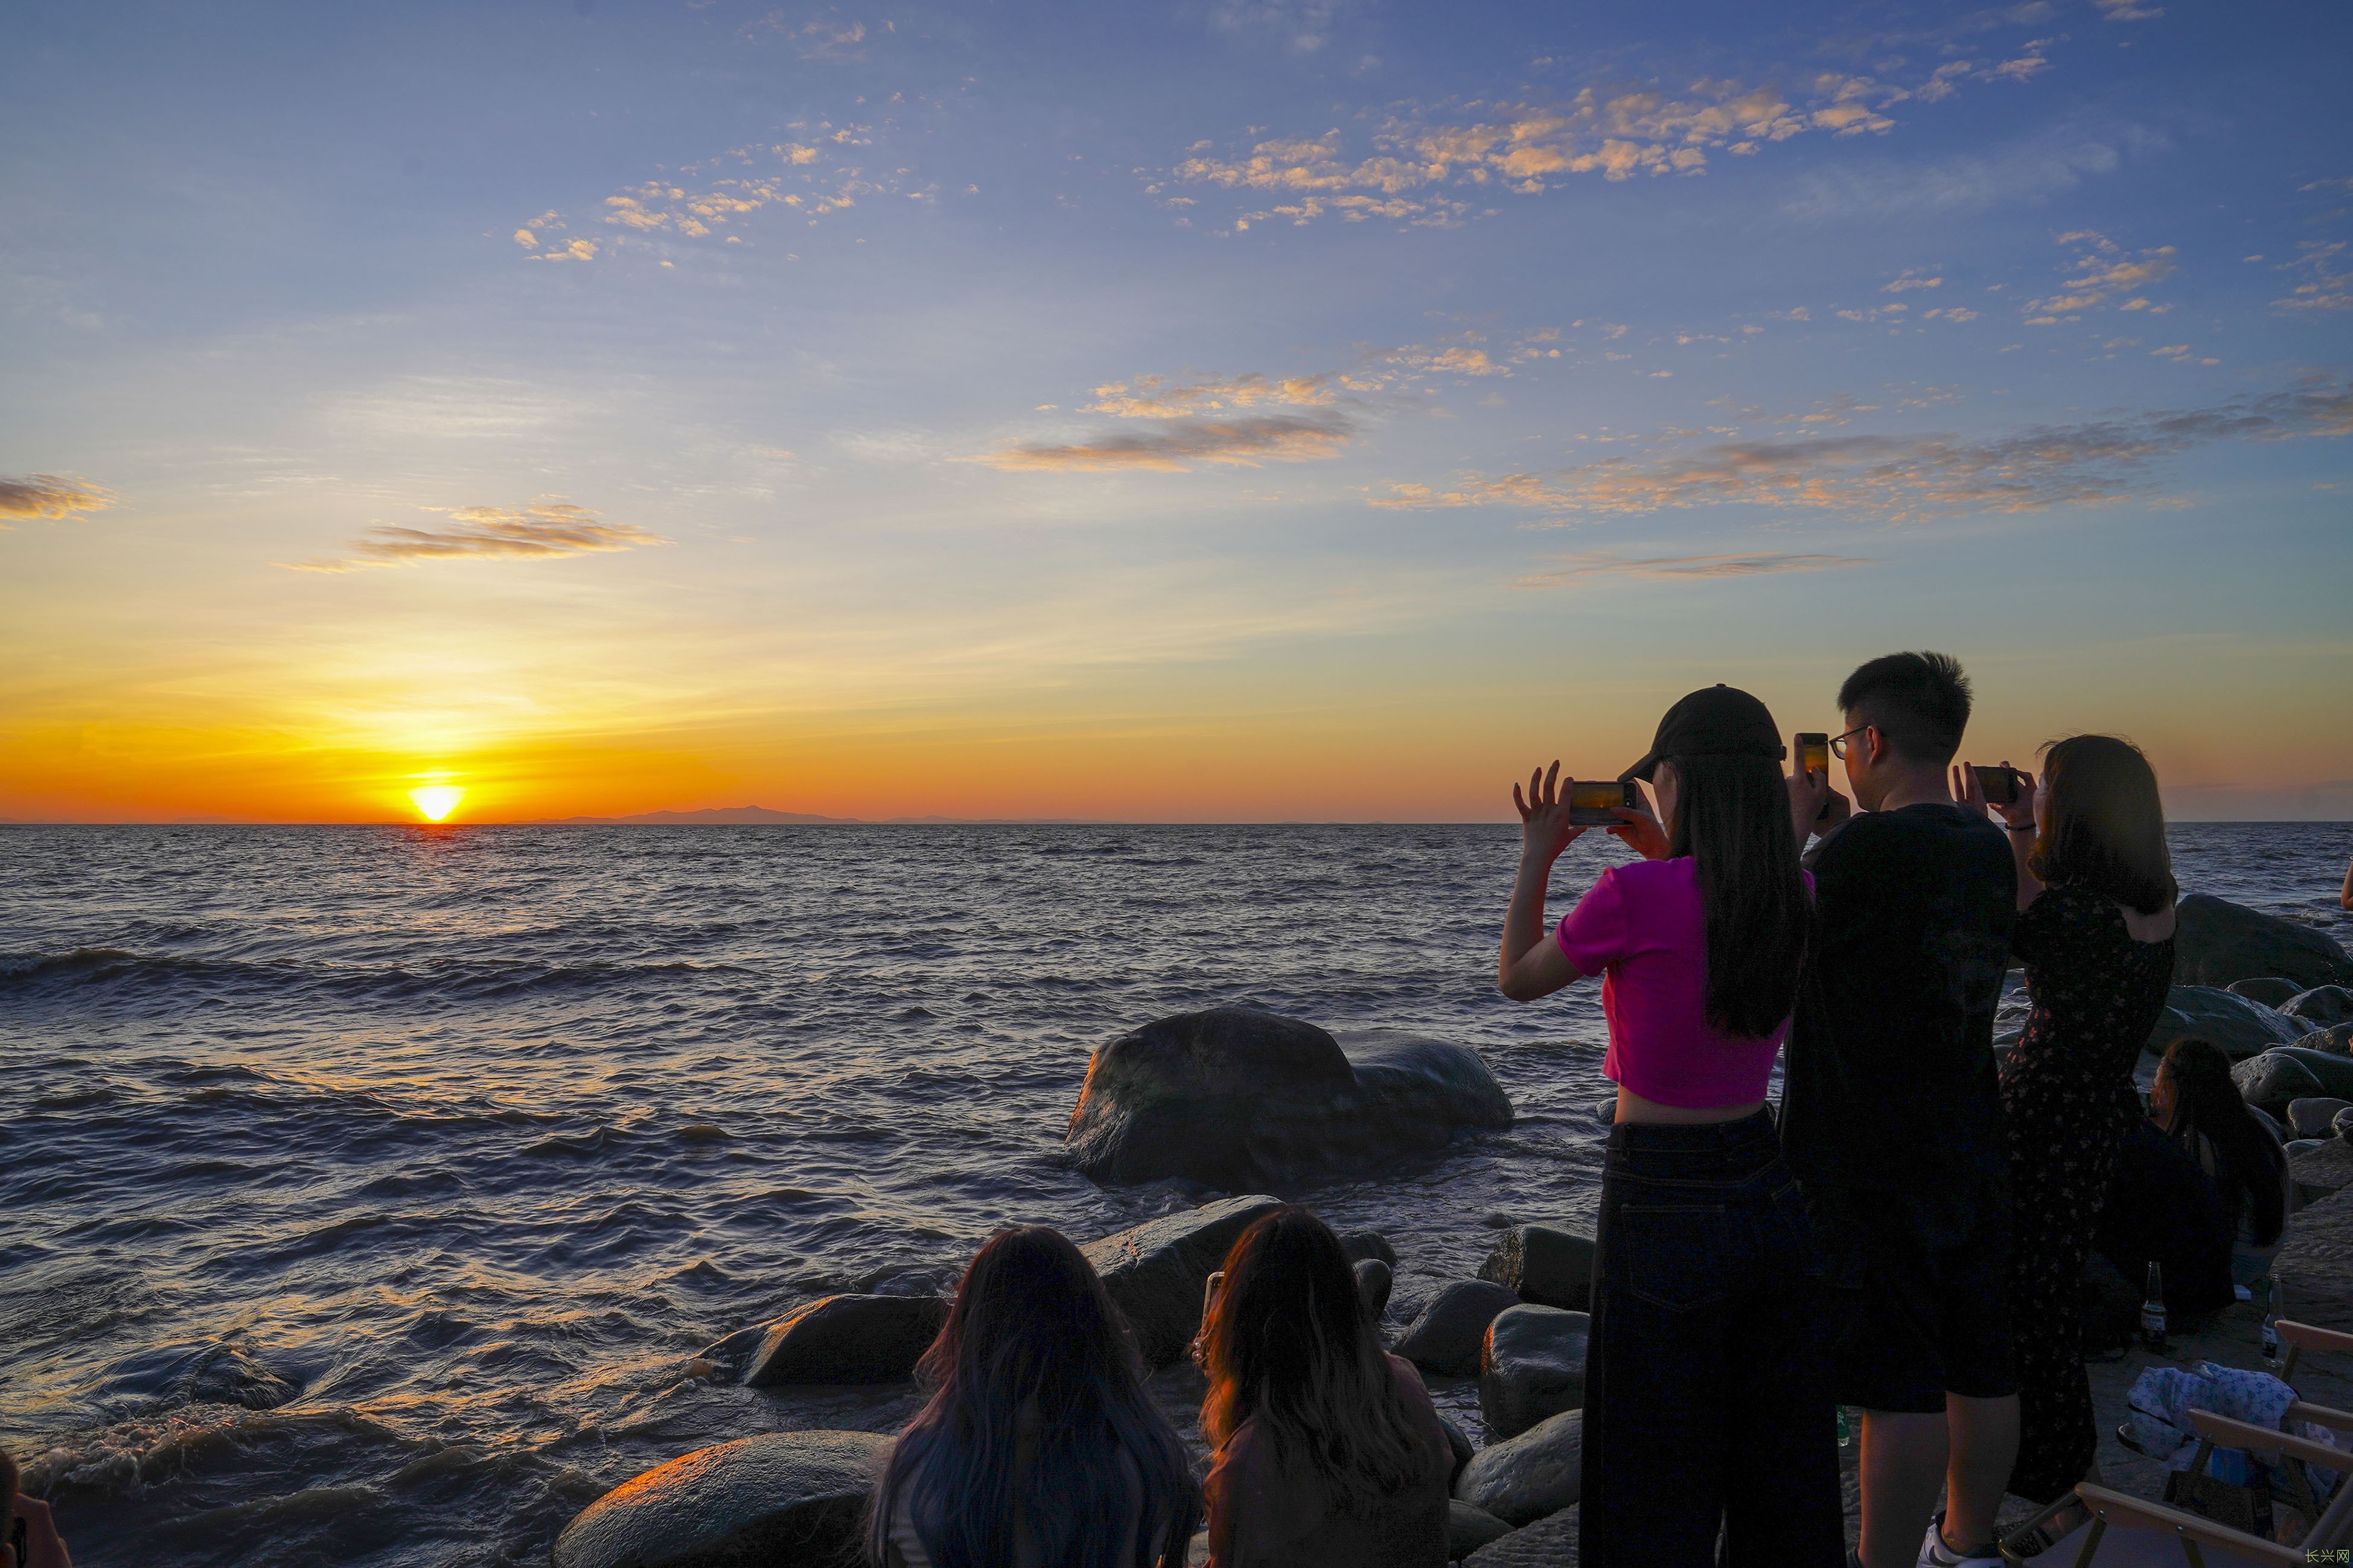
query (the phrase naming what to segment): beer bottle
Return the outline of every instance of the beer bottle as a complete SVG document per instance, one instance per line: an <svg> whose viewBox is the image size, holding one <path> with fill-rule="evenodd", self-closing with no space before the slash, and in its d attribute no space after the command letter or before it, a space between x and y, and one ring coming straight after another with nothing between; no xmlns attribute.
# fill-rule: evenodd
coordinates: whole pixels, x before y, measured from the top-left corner
<svg viewBox="0 0 2353 1568"><path fill-rule="evenodd" d="M2266 1300L2262 1329L2262 1354L2265 1369L2276 1375L2281 1365L2281 1348L2277 1329L2280 1303L2278 1280L2274 1277L2266 1281Z"/></svg>
<svg viewBox="0 0 2353 1568"><path fill-rule="evenodd" d="M2139 1312L2139 1336L2142 1345L2151 1352L2163 1352L2167 1344L2167 1316L2162 1287L2161 1265L2152 1259L2147 1266L2145 1299Z"/></svg>

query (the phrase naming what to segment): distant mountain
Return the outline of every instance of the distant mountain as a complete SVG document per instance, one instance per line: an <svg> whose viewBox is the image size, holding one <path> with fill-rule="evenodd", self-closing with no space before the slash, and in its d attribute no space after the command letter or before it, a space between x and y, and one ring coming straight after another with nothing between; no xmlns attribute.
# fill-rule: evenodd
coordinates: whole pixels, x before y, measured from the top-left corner
<svg viewBox="0 0 2353 1568"><path fill-rule="evenodd" d="M659 811L617 817L575 816L558 819L539 819L530 825L636 826L842 825L859 823L861 819L784 812L754 805L706 809L696 811Z"/></svg>

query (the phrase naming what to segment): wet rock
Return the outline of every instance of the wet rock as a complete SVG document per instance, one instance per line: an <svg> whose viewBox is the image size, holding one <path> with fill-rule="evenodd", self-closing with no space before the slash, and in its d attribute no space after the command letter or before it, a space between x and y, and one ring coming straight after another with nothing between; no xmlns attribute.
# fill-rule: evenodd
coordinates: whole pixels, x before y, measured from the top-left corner
<svg viewBox="0 0 2353 1568"><path fill-rule="evenodd" d="M2274 1046L2291 1044L2307 1031L2304 1024L2270 1007L2224 990L2211 987L2176 984L2171 990L2144 1049L2160 1057L2177 1039L2199 1037L2215 1045L2233 1060L2242 1060Z"/></svg>
<svg viewBox="0 0 2353 1568"><path fill-rule="evenodd" d="M1077 1169L1101 1183L1124 1184L1181 1177L1232 1192L1288 1185L1404 1154L1441 1151L1459 1131L1510 1127L1511 1103L1476 1052L1459 1045L1386 1031L1352 1034L1345 1044L1312 1024L1251 1009L1222 1008L1160 1019L1096 1050L1066 1135L1066 1149Z"/></svg>
<svg viewBox="0 0 2353 1568"><path fill-rule="evenodd" d="M1466 1568L1575 1568L1579 1562L1579 1509L1570 1507L1503 1537L1465 1559Z"/></svg>
<svg viewBox="0 0 2353 1568"><path fill-rule="evenodd" d="M1350 1232L1341 1237L1343 1252L1352 1264L1367 1259L1377 1259L1394 1269L1398 1260L1395 1248L1380 1232L1370 1230Z"/></svg>
<svg viewBox="0 0 2353 1568"><path fill-rule="evenodd" d="M2344 1189L2319 1200L2294 1216L2271 1266L2274 1276L2284 1282L2284 1315L2296 1321L2343 1331L2353 1331L2353 1189Z"/></svg>
<svg viewBox="0 0 2353 1568"><path fill-rule="evenodd" d="M2277 1120L2284 1117L2290 1102L2300 1098L2330 1097L2353 1100L2353 1058L2292 1046L2272 1048L2233 1066L2232 1077L2247 1104Z"/></svg>
<svg viewBox="0 0 2353 1568"><path fill-rule="evenodd" d="M1511 1524L1472 1505L1458 1500L1450 1500L1448 1529L1448 1561L1454 1562L1465 1558L1481 1547L1511 1532L1514 1528Z"/></svg>
<svg viewBox="0 0 2353 1568"><path fill-rule="evenodd" d="M2203 894L2191 894L2179 900L2174 980L2176 984L2220 986L2250 977L2278 976L2305 986L2353 985L2353 960L2339 944L2320 931Z"/></svg>
<svg viewBox="0 0 2353 1568"><path fill-rule="evenodd" d="M2274 976L2265 975L2233 982L2224 988L2232 994L2270 1007L2277 1008L2299 992L2295 982Z"/></svg>
<svg viewBox="0 0 2353 1568"><path fill-rule="evenodd" d="M1500 1312L1521 1304L1514 1293L1488 1280L1461 1280L1446 1284L1394 1344L1394 1352L1425 1372L1464 1378L1478 1373L1486 1328Z"/></svg>
<svg viewBox="0 0 2353 1568"><path fill-rule="evenodd" d="M1480 1278L1498 1283L1514 1291L1522 1301L1579 1311L1588 1310L1595 1244L1590 1237L1562 1226L1524 1225L1504 1232L1480 1268Z"/></svg>
<svg viewBox="0 0 2353 1568"><path fill-rule="evenodd" d="M554 1568L730 1568L755 1563L790 1563L797 1568L849 1568L861 1561L860 1531L870 1494L891 1440L871 1434L820 1431L764 1434L695 1451L623 1483L592 1503L565 1528L554 1547Z"/></svg>
<svg viewBox="0 0 2353 1568"><path fill-rule="evenodd" d="M2308 1139L2335 1136L2334 1124L2340 1111L2353 1107L2353 1101L2335 1097L2308 1097L2290 1101L2286 1108L2286 1119L2295 1138Z"/></svg>
<svg viewBox="0 0 2353 1568"><path fill-rule="evenodd" d="M2293 1043L2299 1047L2336 1056L2353 1056L2353 1020L2315 1031L2301 1037Z"/></svg>
<svg viewBox="0 0 2353 1568"><path fill-rule="evenodd" d="M1385 1313L1393 1285L1393 1272L1388 1265L1377 1258L1366 1258L1355 1263L1355 1275L1357 1292L1370 1320L1377 1325Z"/></svg>
<svg viewBox="0 0 2353 1568"><path fill-rule="evenodd" d="M1452 1458L1449 1483L1450 1489L1476 1452L1467 1436L1458 1425L1441 1414L1439 1420L1448 1440Z"/></svg>
<svg viewBox="0 0 2353 1568"><path fill-rule="evenodd" d="M1281 1200L1261 1194L1228 1199L1153 1220L1081 1247L1124 1314L1147 1363L1155 1367L1172 1364L1183 1357L1200 1323L1203 1292L1208 1275L1221 1267L1236 1238L1257 1218L1282 1206Z"/></svg>
<svg viewBox="0 0 2353 1568"><path fill-rule="evenodd" d="M1519 1527L1577 1504L1581 1484L1582 1410L1557 1414L1514 1438L1492 1444L1474 1457L1457 1481L1453 1496Z"/></svg>
<svg viewBox="0 0 2353 1568"><path fill-rule="evenodd" d="M1482 1347L1480 1372L1481 1412L1492 1437L1510 1438L1558 1414L1582 1407L1591 1319L1584 1312L1535 1305L1517 1305L1497 1315L1489 1326Z"/></svg>
<svg viewBox="0 0 2353 1568"><path fill-rule="evenodd" d="M858 1384L891 1382L909 1377L945 1319L949 1304L944 1298L873 1295L838 1295L822 1298L768 1325L743 1380L747 1386L766 1387L790 1384Z"/></svg>
<svg viewBox="0 0 2353 1568"><path fill-rule="evenodd" d="M2320 1028L2353 1022L2353 991L2341 984L2329 984L2306 990L2274 1005L2286 1016L2302 1019L2311 1026Z"/></svg>

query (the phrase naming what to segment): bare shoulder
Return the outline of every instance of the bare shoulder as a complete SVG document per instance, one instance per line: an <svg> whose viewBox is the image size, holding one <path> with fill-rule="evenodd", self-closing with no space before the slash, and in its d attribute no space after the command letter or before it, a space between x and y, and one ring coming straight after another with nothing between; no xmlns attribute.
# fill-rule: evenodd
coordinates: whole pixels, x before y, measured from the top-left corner
<svg viewBox="0 0 2353 1568"><path fill-rule="evenodd" d="M2156 943L2171 939L2176 934L2177 921L2176 907L2170 903L2153 914L2146 914L2122 904L2117 905L2128 933L2137 942Z"/></svg>

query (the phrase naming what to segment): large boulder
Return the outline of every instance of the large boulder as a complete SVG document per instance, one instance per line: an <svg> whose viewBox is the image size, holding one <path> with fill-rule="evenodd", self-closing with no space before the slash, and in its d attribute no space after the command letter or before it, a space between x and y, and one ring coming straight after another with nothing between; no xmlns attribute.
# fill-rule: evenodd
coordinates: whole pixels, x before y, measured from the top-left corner
<svg viewBox="0 0 2353 1568"><path fill-rule="evenodd" d="M1508 1438L1525 1431L1546 1418L1582 1406L1591 1319L1584 1312L1525 1303L1502 1312L1490 1324L1482 1347L1480 1372L1481 1413L1492 1437Z"/></svg>
<svg viewBox="0 0 2353 1568"><path fill-rule="evenodd" d="M2178 904L2174 978L2178 984L2223 985L2253 976L2279 976L2305 986L2353 985L2353 960L2338 943L2318 930L2240 906L2208 894L2190 894Z"/></svg>
<svg viewBox="0 0 2353 1568"><path fill-rule="evenodd" d="M2353 1185L2353 1145L2340 1137L2289 1151L2290 1173L2306 1205Z"/></svg>
<svg viewBox="0 0 2353 1568"><path fill-rule="evenodd" d="M833 1295L815 1300L768 1325L744 1378L745 1385L762 1387L795 1384L858 1384L891 1382L908 1378L945 1320L950 1303L944 1298L871 1295Z"/></svg>
<svg viewBox="0 0 2353 1568"><path fill-rule="evenodd" d="M1579 1537L1580 1509L1572 1506L1516 1531L1477 1551L1464 1560L1466 1568L1576 1568L1580 1560Z"/></svg>
<svg viewBox="0 0 2353 1568"><path fill-rule="evenodd" d="M2263 975L2235 981L2224 988L2232 994L2276 1009L2299 993L2299 988L2295 982L2276 976Z"/></svg>
<svg viewBox="0 0 2353 1568"><path fill-rule="evenodd" d="M1381 1233L1372 1230L1361 1230L1348 1233L1340 1238L1344 1254L1352 1264L1369 1259L1377 1259L1394 1269L1399 1259L1395 1248Z"/></svg>
<svg viewBox="0 0 2353 1568"><path fill-rule="evenodd" d="M2328 984L2305 990L2275 1005L2284 1015L2304 1020L2310 1026L2319 1028L2353 1022L2353 991L2340 984Z"/></svg>
<svg viewBox="0 0 2353 1568"><path fill-rule="evenodd" d="M2270 1007L2224 990L2207 986L2177 984L2170 988L2167 1000L2144 1049L2158 1057L2178 1039L2201 1038L2221 1048L2233 1061L2245 1059L2274 1046L2292 1044L2308 1030L2306 1025Z"/></svg>
<svg viewBox="0 0 2353 1568"><path fill-rule="evenodd" d="M2286 1109L2286 1120L2293 1137L2299 1140L2331 1137L2335 1135L2334 1124L2338 1112L2353 1107L2353 1101L2336 1097L2309 1097L2290 1101Z"/></svg>
<svg viewBox="0 0 2353 1568"><path fill-rule="evenodd" d="M2342 1331L2353 1331L2353 1189L2346 1189L2315 1202L2290 1219L2284 1242L2271 1262L2272 1275L2282 1282L2283 1315L2292 1320Z"/></svg>
<svg viewBox="0 0 2353 1568"><path fill-rule="evenodd" d="M1364 1258L1353 1265L1357 1293L1369 1319L1377 1324L1383 1319L1393 1286L1394 1279L1390 1266L1377 1258Z"/></svg>
<svg viewBox="0 0 2353 1568"><path fill-rule="evenodd" d="M1425 1372L1466 1378L1478 1373L1487 1328L1499 1313L1521 1304L1514 1292L1486 1280L1460 1280L1443 1286L1394 1344L1394 1352Z"/></svg>
<svg viewBox="0 0 2353 1568"><path fill-rule="evenodd" d="M1509 1523L1472 1505L1458 1500L1450 1500L1449 1510L1447 1558L1449 1562L1460 1561L1488 1543L1512 1532L1514 1527Z"/></svg>
<svg viewBox="0 0 2353 1568"><path fill-rule="evenodd" d="M1161 1217L1083 1245L1082 1248L1125 1317L1145 1360L1155 1367L1172 1364L1183 1357L1199 1326L1207 1275L1221 1268L1235 1240L1255 1219L1283 1205L1278 1198L1256 1194L1229 1199Z"/></svg>
<svg viewBox="0 0 2353 1568"><path fill-rule="evenodd" d="M1450 1489L1476 1452L1468 1436L1459 1425L1441 1414L1439 1417L1440 1424L1447 1437L1451 1457L1449 1482Z"/></svg>
<svg viewBox="0 0 2353 1568"><path fill-rule="evenodd" d="M2297 1047L2337 1056L2353 1056L2353 1022L2347 1022L2313 1031L2293 1042Z"/></svg>
<svg viewBox="0 0 2353 1568"><path fill-rule="evenodd" d="M620 1485L591 1503L561 1532L553 1552L554 1568L740 1568L754 1563L789 1563L796 1568L849 1568L861 1561L861 1528L871 1493L891 1439L867 1433L805 1431L762 1434L692 1452Z"/></svg>
<svg viewBox="0 0 2353 1568"><path fill-rule="evenodd" d="M2293 1046L2274 1047L2234 1065L2232 1075L2247 1104L2283 1122L2289 1105L2299 1098L2332 1097L2353 1100L2353 1058Z"/></svg>
<svg viewBox="0 0 2353 1568"><path fill-rule="evenodd" d="M1397 1155L1441 1150L1459 1131L1510 1127L1511 1103L1477 1053L1459 1045L1384 1031L1352 1035L1345 1045L1312 1024L1251 1009L1222 1008L1160 1019L1096 1050L1066 1135L1066 1150L1077 1168L1100 1183L1123 1184L1181 1177L1230 1192L1301 1184L1335 1171L1360 1168Z"/></svg>
<svg viewBox="0 0 2353 1568"><path fill-rule="evenodd" d="M1523 1525L1576 1504L1581 1496L1582 1410L1556 1415L1514 1438L1492 1444L1476 1455L1457 1479L1453 1496L1515 1525Z"/></svg>
<svg viewBox="0 0 2353 1568"><path fill-rule="evenodd" d="M1525 1302L1580 1311L1590 1310L1590 1284L1596 1247L1592 1237L1565 1226L1522 1225L1504 1231L1481 1267L1480 1277L1511 1289Z"/></svg>

